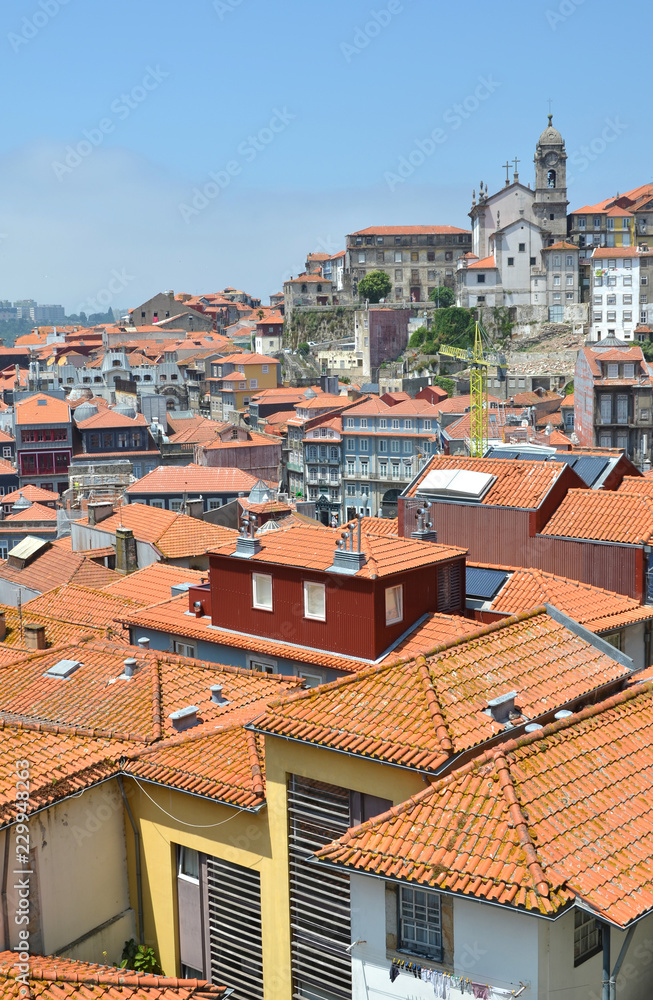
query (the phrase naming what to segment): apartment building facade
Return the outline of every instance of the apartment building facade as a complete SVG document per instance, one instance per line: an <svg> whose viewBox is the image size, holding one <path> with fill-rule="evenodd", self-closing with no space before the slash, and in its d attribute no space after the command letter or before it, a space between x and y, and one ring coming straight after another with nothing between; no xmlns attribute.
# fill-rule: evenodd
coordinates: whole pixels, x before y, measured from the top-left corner
<svg viewBox="0 0 653 1000"><path fill-rule="evenodd" d="M592 299L590 309L590 341L597 342L607 337L628 341L635 340L635 328L640 324L648 324L653 316L653 305L649 305L649 270L653 276L653 251L638 247L597 247L592 252L590 262Z"/></svg>
<svg viewBox="0 0 653 1000"><path fill-rule="evenodd" d="M207 380L210 388L210 417L215 420L232 420L237 418L238 412L247 408L253 395L260 390L277 387L280 383L280 363L276 358L256 353L244 353L222 357L211 363L211 377Z"/></svg>
<svg viewBox="0 0 653 1000"><path fill-rule="evenodd" d="M391 278L393 288L388 299L398 302L426 302L432 290L441 285L454 288L456 259L471 248L471 231L450 226L378 226L356 231L346 236L345 273L351 278L352 292L356 297L358 283L370 271L382 270Z"/></svg>
<svg viewBox="0 0 653 1000"><path fill-rule="evenodd" d="M424 400L411 400L389 405L377 397L373 397L347 410L342 417L343 454L344 518L348 519L358 513L369 516L396 516L397 500L406 485L412 480L424 461L441 450L439 427L436 407Z"/></svg>
<svg viewBox="0 0 653 1000"><path fill-rule="evenodd" d="M73 445L71 412L68 403L63 399L40 392L16 402L14 414L14 435L16 442L17 467L21 485L35 485L47 490L63 493L68 487L68 471L72 458Z"/></svg>

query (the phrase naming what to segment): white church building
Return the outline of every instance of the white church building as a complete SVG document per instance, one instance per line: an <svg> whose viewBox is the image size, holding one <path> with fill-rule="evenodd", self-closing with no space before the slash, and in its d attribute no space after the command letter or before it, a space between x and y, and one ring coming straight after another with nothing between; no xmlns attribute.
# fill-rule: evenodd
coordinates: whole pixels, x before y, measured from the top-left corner
<svg viewBox="0 0 653 1000"><path fill-rule="evenodd" d="M520 182L515 158L512 182L509 176L511 164L505 163L506 177L504 187L491 196L481 181L478 202L474 191L470 216L472 223L472 252L458 259L456 277L457 305L470 308L519 307L512 316L521 323L538 322L556 322L577 325L586 321L587 306L580 304L579 249L566 239L567 227L566 153L564 140L549 116L549 123L540 136L535 151L535 189Z"/></svg>

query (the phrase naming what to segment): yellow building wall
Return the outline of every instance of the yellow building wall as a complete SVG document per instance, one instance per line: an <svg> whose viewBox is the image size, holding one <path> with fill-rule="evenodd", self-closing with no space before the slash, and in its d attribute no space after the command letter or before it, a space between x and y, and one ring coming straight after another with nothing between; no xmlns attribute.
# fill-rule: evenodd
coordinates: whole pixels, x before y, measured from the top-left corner
<svg viewBox="0 0 653 1000"><path fill-rule="evenodd" d="M267 806L255 815L150 784L139 786L131 779L125 777L125 787L142 840L142 874L145 942L156 949L165 975L179 975L175 845L179 844L260 872L261 882L263 961L266 1000L291 1000L291 982L286 788L288 775L296 774L391 800L395 805L425 788L428 782L418 774L374 762L359 760L324 749L269 737L266 741ZM133 837L127 832L132 906L136 909L136 891Z"/></svg>

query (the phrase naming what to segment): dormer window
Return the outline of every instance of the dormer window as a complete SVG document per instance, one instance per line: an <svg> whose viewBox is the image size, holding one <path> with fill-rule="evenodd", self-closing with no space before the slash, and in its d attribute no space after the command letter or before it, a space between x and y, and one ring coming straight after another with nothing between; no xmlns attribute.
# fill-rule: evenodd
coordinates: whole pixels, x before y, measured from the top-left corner
<svg viewBox="0 0 653 1000"><path fill-rule="evenodd" d="M403 621L403 585L398 585L385 589L385 617L387 626Z"/></svg>
<svg viewBox="0 0 653 1000"><path fill-rule="evenodd" d="M304 617L308 619L326 621L326 593L325 584L305 581L303 586L304 592Z"/></svg>

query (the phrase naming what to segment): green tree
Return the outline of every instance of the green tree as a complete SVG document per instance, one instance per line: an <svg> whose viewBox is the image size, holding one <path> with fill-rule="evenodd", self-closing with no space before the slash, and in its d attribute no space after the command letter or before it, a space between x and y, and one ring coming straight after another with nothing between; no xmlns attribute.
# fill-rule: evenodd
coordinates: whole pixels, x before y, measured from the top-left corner
<svg viewBox="0 0 653 1000"><path fill-rule="evenodd" d="M453 395L455 388L455 383L452 379L442 376L434 376L432 379L432 384L445 390L450 398Z"/></svg>
<svg viewBox="0 0 653 1000"><path fill-rule="evenodd" d="M386 298L391 291L392 285L390 278L384 271L377 270L371 271L358 283L358 293L360 298L366 299L371 303L378 303L381 298Z"/></svg>
<svg viewBox="0 0 653 1000"><path fill-rule="evenodd" d="M455 302L455 295L452 289L445 286L438 286L431 291L429 295L429 299L437 304L437 308L445 308L453 306Z"/></svg>
<svg viewBox="0 0 653 1000"><path fill-rule="evenodd" d="M310 346L307 342L303 342L297 345L297 353L305 356L310 352Z"/></svg>
<svg viewBox="0 0 653 1000"><path fill-rule="evenodd" d="M420 348L424 343L428 335L428 331L426 327L423 326L416 329L411 335L409 340L408 347L416 349Z"/></svg>

